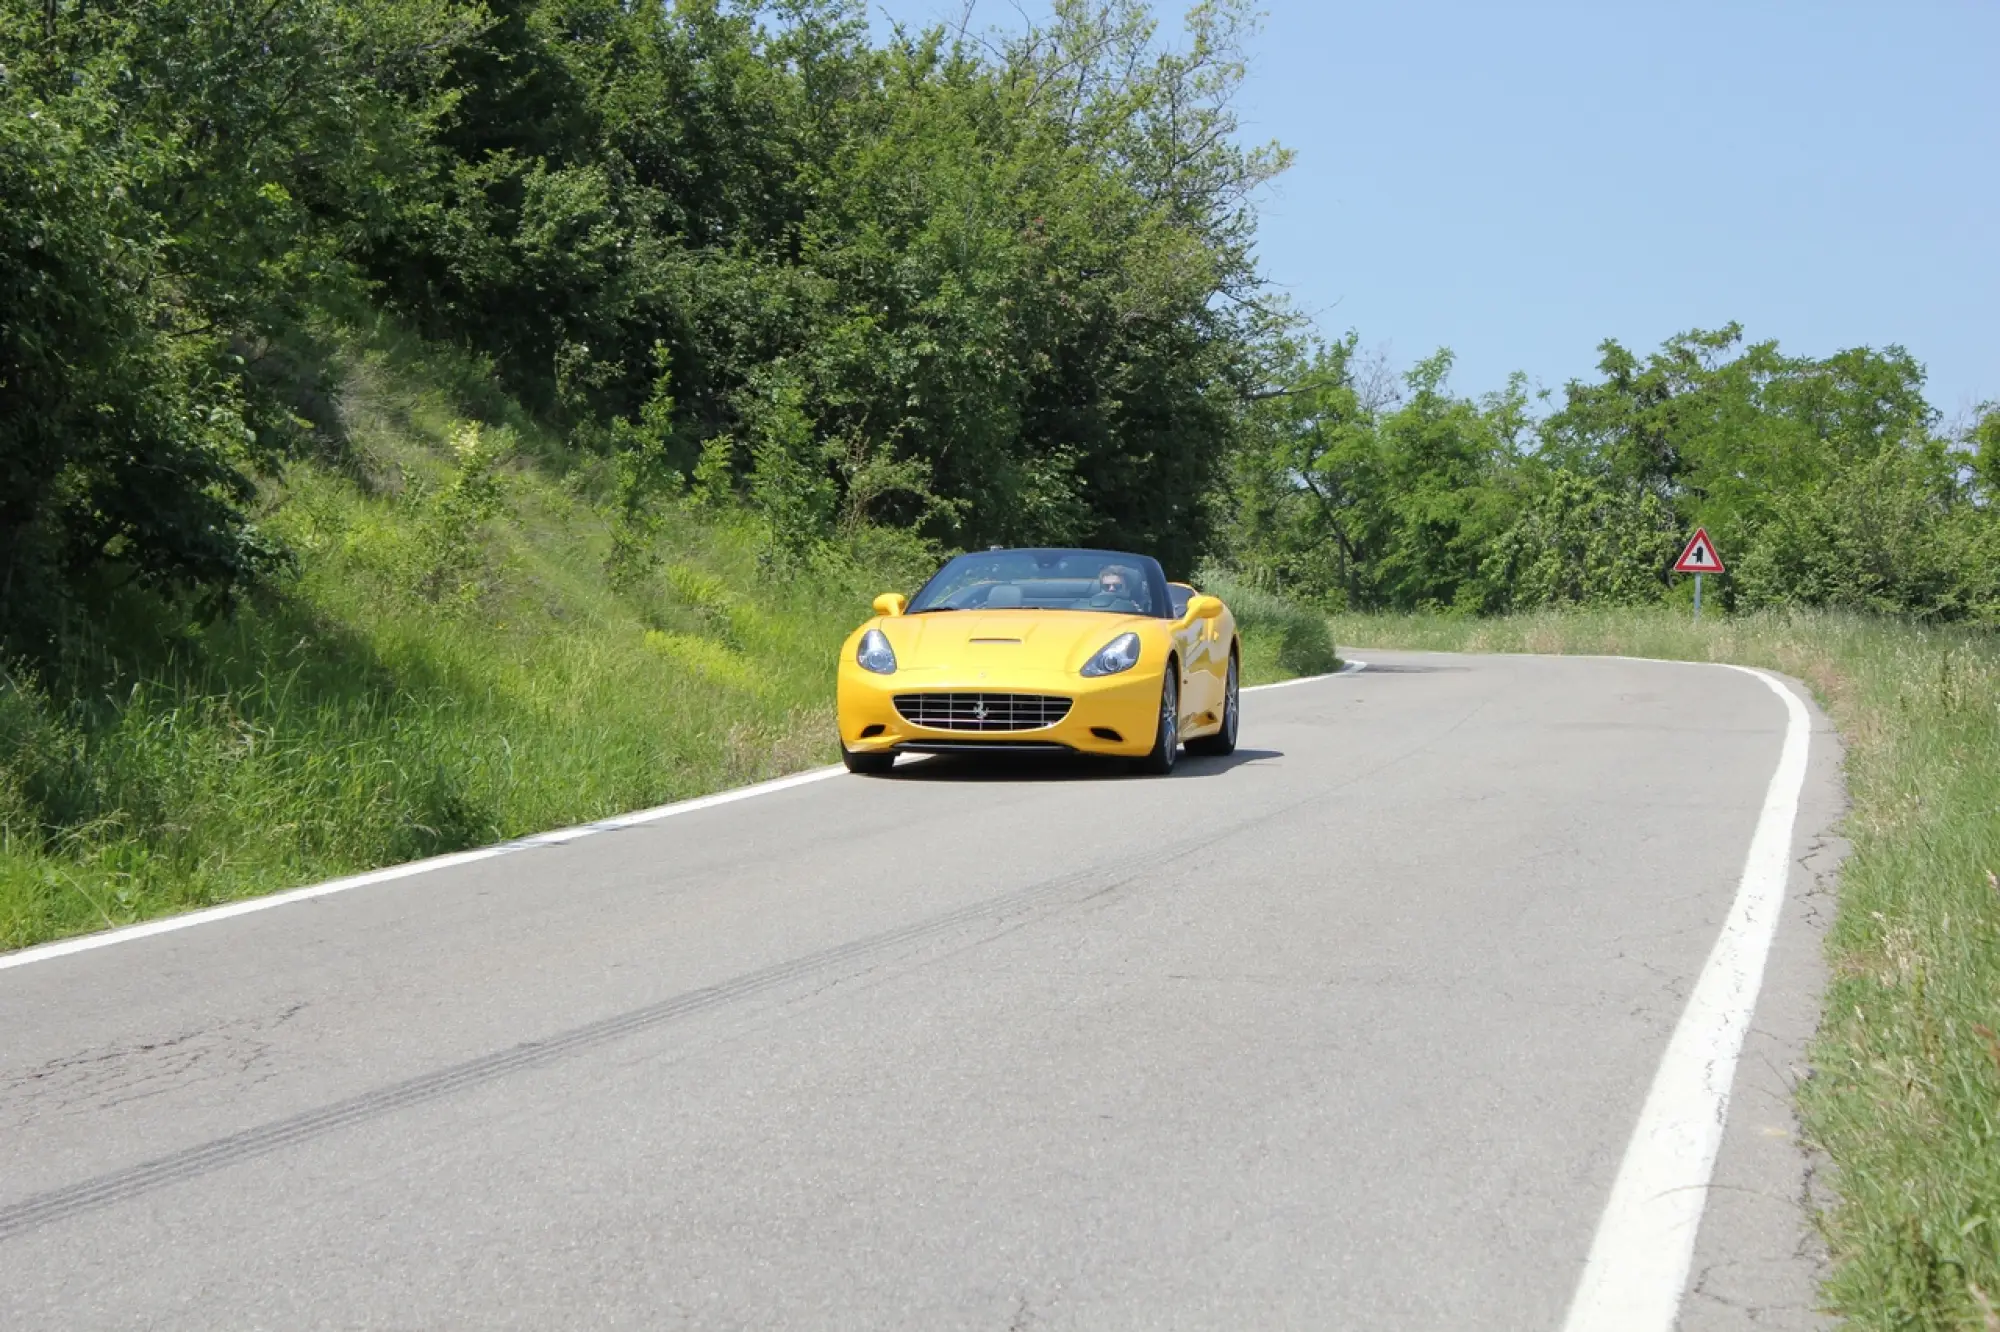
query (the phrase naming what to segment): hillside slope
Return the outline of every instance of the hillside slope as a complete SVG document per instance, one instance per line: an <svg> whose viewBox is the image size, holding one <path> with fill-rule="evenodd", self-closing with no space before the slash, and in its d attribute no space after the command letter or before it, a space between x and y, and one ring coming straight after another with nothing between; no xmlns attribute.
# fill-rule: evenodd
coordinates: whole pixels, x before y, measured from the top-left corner
<svg viewBox="0 0 2000 1332"><path fill-rule="evenodd" d="M796 558L780 555L761 519L726 495L682 494L635 528L618 520L616 465L559 448L469 360L421 345L385 325L366 338L350 335L339 361L338 428L325 455L292 462L261 495L259 522L296 554L295 574L207 628L184 628L177 609L131 592L112 621L75 626L74 647L54 668L0 677L0 946L15 946L547 829L830 762L837 757L831 710L835 648L880 590L915 587L936 554L910 535L864 527ZM1242 592L1252 679L1331 664L1325 631L1312 615Z"/></svg>
<svg viewBox="0 0 2000 1332"><path fill-rule="evenodd" d="M644 568L618 581L606 573L613 531L598 493L608 481L588 468L556 476L535 460L544 440L503 400L486 395L486 421L453 385L468 369L393 341L349 350L342 372L343 457L294 462L263 495L261 522L298 555L296 575L211 627L171 632L172 610L133 594L45 679L13 675L0 684L0 944L14 946L674 799L832 759L832 647L895 575L828 559L778 578L759 566L760 530L743 512L682 502L667 509Z"/></svg>

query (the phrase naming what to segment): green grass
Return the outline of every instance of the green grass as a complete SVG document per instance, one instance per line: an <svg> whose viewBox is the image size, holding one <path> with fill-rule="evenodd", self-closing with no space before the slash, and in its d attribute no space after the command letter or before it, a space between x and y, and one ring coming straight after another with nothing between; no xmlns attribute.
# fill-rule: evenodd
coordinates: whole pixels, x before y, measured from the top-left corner
<svg viewBox="0 0 2000 1332"><path fill-rule="evenodd" d="M1774 668L1807 682L1844 735L1851 808L1844 829L1854 848L1842 871L1839 909L1827 942L1832 978L1800 1103L1808 1132L1835 1164L1838 1201L1820 1220L1835 1262L1823 1296L1828 1309L1864 1329L2000 1329L2000 1127L2000 800L2000 641L1985 633L1925 628L1857 616L1797 612L1716 619L1695 627L1684 612L1627 611L1532 615L1486 621L1451 617L1343 615L1331 622L1342 645L1480 652L1598 653L1731 662Z"/></svg>
<svg viewBox="0 0 2000 1332"><path fill-rule="evenodd" d="M173 608L131 595L103 622L80 627L63 658L38 670L0 669L0 949L20 946L570 824L835 761L833 684L836 647L883 589L912 591L936 555L899 533L867 532L802 565L773 564L764 528L745 511L684 500L667 506L647 565L614 582L606 570L613 547L602 469L582 467L492 387L478 365L425 347L387 327L351 339L342 374L342 440L327 459L295 463L265 494L261 520L299 555L299 575L210 628L191 631ZM1278 604L1245 615L1246 678L1254 683L1313 668Z"/></svg>
<svg viewBox="0 0 2000 1332"><path fill-rule="evenodd" d="M114 622L97 625L39 679L16 668L0 678L0 946L12 947L598 817L798 769L835 758L831 713L833 644L865 614L880 573L830 560L808 572L765 568L760 529L744 515L680 505L669 512L656 569L617 592L604 572L611 537L587 472L558 476L534 459L559 452L500 404L468 402L468 368L389 335L353 351L344 393L347 457L292 466L266 497L264 521L300 554L300 576L206 631L176 631L172 610L131 597ZM474 446L465 422L475 409L489 417Z"/></svg>

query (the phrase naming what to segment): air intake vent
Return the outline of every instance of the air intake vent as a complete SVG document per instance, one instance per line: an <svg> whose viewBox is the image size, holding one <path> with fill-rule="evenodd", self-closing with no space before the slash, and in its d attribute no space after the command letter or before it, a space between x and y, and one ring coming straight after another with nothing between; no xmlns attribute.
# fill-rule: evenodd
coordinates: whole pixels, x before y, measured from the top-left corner
<svg viewBox="0 0 2000 1332"><path fill-rule="evenodd" d="M894 704L900 715L912 724L932 729L967 732L1005 732L1035 730L1055 725L1067 715L1073 702L1069 697L1026 694L968 692L895 695Z"/></svg>

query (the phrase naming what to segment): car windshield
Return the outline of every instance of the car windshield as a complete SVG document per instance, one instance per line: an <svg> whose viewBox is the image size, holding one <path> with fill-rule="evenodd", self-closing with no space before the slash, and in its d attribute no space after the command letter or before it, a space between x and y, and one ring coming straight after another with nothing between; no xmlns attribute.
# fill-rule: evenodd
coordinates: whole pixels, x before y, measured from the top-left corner
<svg viewBox="0 0 2000 1332"><path fill-rule="evenodd" d="M919 590L907 613L961 610L1075 610L1169 617L1170 595L1158 563L1147 557L1105 551L1073 549L1016 549L967 554L950 561Z"/></svg>

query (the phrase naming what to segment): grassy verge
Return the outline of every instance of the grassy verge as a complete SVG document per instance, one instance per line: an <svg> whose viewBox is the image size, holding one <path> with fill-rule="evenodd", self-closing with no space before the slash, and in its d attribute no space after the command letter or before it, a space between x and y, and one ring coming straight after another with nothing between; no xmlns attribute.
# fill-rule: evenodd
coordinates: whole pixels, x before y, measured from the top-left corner
<svg viewBox="0 0 2000 1332"><path fill-rule="evenodd" d="M464 370L393 340L354 350L343 395L344 456L294 465L265 498L263 521L300 555L299 576L208 630L176 630L173 610L133 596L108 621L81 628L67 655L33 675L17 667L0 677L0 946L16 946L490 841L779 774L831 758L831 644L865 611L877 574L837 566L777 578L759 567L760 535L744 517L681 506L653 546L659 563L614 590L605 570L612 534L587 473L558 476L532 461L550 442L452 387Z"/></svg>
<svg viewBox="0 0 2000 1332"><path fill-rule="evenodd" d="M1833 977L1801 1104L1808 1130L1836 1164L1839 1203L1820 1220L1836 1262L1824 1295L1828 1309L1867 1329L2000 1329L2000 1101L2000 767L2000 642L1988 634L1918 628L1864 617L1792 613L1720 619L1695 627L1684 613L1635 611L1524 616L1490 621L1418 616L1340 616L1332 621L1337 640L1346 645L1480 652L1600 653L1770 666L1809 683L1844 735L1851 809L1845 828L1854 849L1843 870L1839 911L1827 942Z"/></svg>
<svg viewBox="0 0 2000 1332"><path fill-rule="evenodd" d="M635 561L614 559L611 477L565 464L566 453L495 392L478 369L383 329L350 345L343 376L340 447L326 459L296 463L265 495L262 521L299 555L299 575L220 625L189 631L173 608L130 595L106 621L79 627L66 654L36 671L0 665L0 948L10 948L547 829L781 774L838 758L831 710L835 649L882 589L913 590L933 555L897 533L867 533L806 563L774 564L764 529L741 509L688 499L669 505ZM1255 603L1245 616L1246 677L1255 683L1317 668L1281 603Z"/></svg>
<svg viewBox="0 0 2000 1332"><path fill-rule="evenodd" d="M1252 685L1300 676L1322 674L1338 669L1341 662L1324 616L1298 603L1251 586L1221 570L1210 568L1199 572L1194 585L1226 600L1237 623L1242 644L1242 682Z"/></svg>

